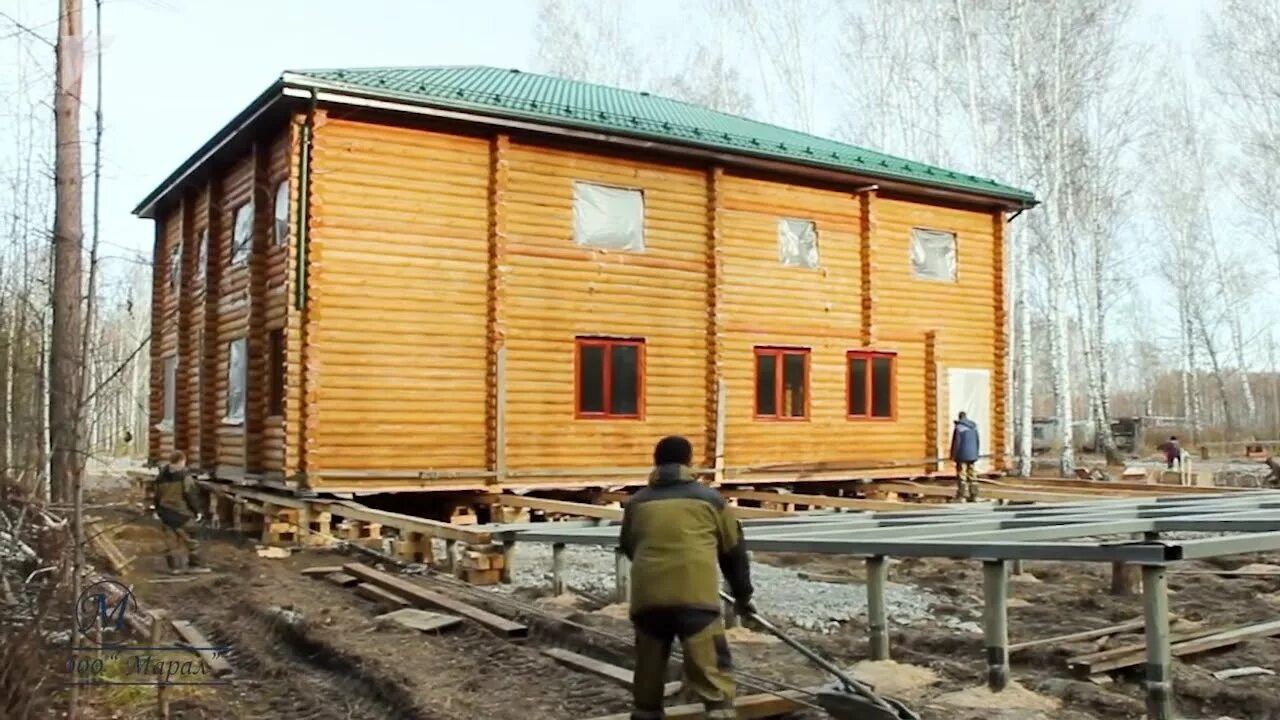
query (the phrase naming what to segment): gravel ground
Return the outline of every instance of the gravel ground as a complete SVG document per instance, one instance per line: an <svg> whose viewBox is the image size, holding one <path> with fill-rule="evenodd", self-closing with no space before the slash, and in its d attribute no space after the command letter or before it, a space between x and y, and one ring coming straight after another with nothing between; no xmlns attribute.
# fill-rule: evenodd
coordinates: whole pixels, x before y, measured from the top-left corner
<svg viewBox="0 0 1280 720"><path fill-rule="evenodd" d="M756 588L755 602L763 614L809 630L826 633L835 632L844 621L865 617L867 601L865 586L858 584L816 582L800 578L797 571L758 563L752 564L753 582ZM614 554L612 550L590 547L570 546L565 548L567 573L566 582L570 588L603 598L612 598L614 591ZM551 579L551 549L548 544L517 544L512 585L493 587L497 592L512 592L518 589L549 590ZM910 625L936 619L930 609L942 598L912 586L890 583L886 593L891 623ZM949 617L937 619L961 630L978 630L976 625Z"/></svg>

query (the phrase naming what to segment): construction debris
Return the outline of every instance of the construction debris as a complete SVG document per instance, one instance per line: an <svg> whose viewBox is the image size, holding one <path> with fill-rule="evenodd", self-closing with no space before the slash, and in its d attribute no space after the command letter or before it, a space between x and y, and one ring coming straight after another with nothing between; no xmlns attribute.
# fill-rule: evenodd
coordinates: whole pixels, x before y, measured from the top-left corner
<svg viewBox="0 0 1280 720"><path fill-rule="evenodd" d="M343 566L345 572L362 580L365 584L356 586L357 593L362 588L373 587L367 583L372 583L385 593L408 605L432 607L439 607L472 620L501 635L511 638L525 637L528 633L527 626L493 614L420 586L408 580L385 573L360 563L350 563Z"/></svg>
<svg viewBox="0 0 1280 720"><path fill-rule="evenodd" d="M606 679L618 685L629 689L633 687L633 671L583 655L560 648L543 649L543 654L570 668ZM676 694L681 689L681 683L677 681L667 683L664 687L664 697L670 697Z"/></svg>
<svg viewBox="0 0 1280 720"><path fill-rule="evenodd" d="M1217 671L1212 674L1215 679L1222 680L1260 675L1274 676L1276 673L1269 669L1256 666L1236 668Z"/></svg>
<svg viewBox="0 0 1280 720"><path fill-rule="evenodd" d="M1280 635L1280 620L1240 627L1201 630L1173 635L1170 651L1173 657L1184 656L1235 645L1250 639ZM1067 662L1068 668L1082 677L1140 665L1146 662L1146 644L1143 642L1070 658Z"/></svg>
<svg viewBox="0 0 1280 720"><path fill-rule="evenodd" d="M271 546L257 546L256 553L259 557L279 559L291 557L291 549L285 547Z"/></svg>

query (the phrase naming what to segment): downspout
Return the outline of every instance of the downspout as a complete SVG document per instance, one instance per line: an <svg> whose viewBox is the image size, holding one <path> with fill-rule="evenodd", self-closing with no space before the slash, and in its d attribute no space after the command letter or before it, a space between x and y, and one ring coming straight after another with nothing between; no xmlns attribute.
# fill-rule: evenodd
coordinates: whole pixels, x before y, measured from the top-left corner
<svg viewBox="0 0 1280 720"><path fill-rule="evenodd" d="M300 405L298 409L298 451L297 468L294 478L298 495L314 495L308 480L307 436L308 400L306 390L307 385L308 325L308 265L311 155L317 99L313 90L310 106L300 130L298 181L295 284L295 309L299 317L299 357L303 360L299 363L298 374Z"/></svg>

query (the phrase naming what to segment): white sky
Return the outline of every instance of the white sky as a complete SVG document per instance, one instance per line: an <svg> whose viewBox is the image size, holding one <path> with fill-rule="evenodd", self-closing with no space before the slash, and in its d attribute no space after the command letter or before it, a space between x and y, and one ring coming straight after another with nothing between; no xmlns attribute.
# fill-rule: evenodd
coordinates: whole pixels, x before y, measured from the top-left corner
<svg viewBox="0 0 1280 720"><path fill-rule="evenodd" d="M103 242L117 255L129 249L148 255L152 237L151 223L131 218L130 210L153 187L285 69L356 66L467 64L528 68L533 67L537 0L104 0L105 104L104 177L102 203ZM1156 47L1190 49L1197 41L1203 13L1215 6L1213 0L1140 0L1148 20L1134 25ZM56 27L57 0L0 0L0 11L52 37ZM0 16L0 103L12 94L17 50L11 22ZM646 22L636 32L644 35L679 11L679 0L635 0ZM837 108L831 103L818 108L818 133L827 132L836 123ZM86 33L93 33L93 0L85 0ZM82 119L87 135L92 129L92 108L86 106ZM90 71L83 94L91 103L94 92ZM0 104L0 137L7 120ZM0 160L12 149L0 143ZM51 70L51 57L36 57ZM34 53L45 50L28 43Z"/></svg>

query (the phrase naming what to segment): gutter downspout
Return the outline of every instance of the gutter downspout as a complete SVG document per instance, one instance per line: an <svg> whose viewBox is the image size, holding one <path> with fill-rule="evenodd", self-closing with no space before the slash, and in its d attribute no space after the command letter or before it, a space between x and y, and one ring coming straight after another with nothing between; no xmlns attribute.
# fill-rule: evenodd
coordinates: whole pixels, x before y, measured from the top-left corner
<svg viewBox="0 0 1280 720"><path fill-rule="evenodd" d="M306 443L308 404L306 391L308 370L307 351L310 340L307 331L309 322L308 299L308 280L311 162L316 108L317 101L313 90L310 106L300 130L298 181L296 258L294 306L299 318L299 356L302 360L299 364L298 374L300 405L298 409L299 433L297 470L294 478L299 495L315 495L308 482L308 453Z"/></svg>

